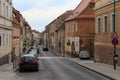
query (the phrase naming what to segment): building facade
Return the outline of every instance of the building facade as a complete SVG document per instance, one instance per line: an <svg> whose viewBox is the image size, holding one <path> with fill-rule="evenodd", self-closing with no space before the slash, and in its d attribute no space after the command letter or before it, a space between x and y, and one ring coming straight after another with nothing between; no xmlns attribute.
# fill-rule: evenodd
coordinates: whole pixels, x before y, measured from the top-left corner
<svg viewBox="0 0 120 80"><path fill-rule="evenodd" d="M13 23L12 21L13 27L13 31L12 35L13 33L12 41L13 47L12 45L13 49L13 57L14 59L18 59L21 55L20 51L21 49L21 32L20 19L20 12L14 8L13 9Z"/></svg>
<svg viewBox="0 0 120 80"><path fill-rule="evenodd" d="M13 31L12 24L12 0L0 0L0 64L4 64L11 61L12 46L12 29Z"/></svg>
<svg viewBox="0 0 120 80"><path fill-rule="evenodd" d="M95 22L94 17L95 19L94 13L94 9L93 11L94 5L94 0L82 0L78 6L74 9L70 16L66 19L65 26L65 49L66 53L69 53L67 54L73 56L74 53L78 54L81 50L85 49L89 51L92 57L94 56L94 31L95 27L94 23L95 25L94 20Z"/></svg>
<svg viewBox="0 0 120 80"><path fill-rule="evenodd" d="M40 32L35 30L32 30L33 37L33 41L34 41L38 43L40 42Z"/></svg>
<svg viewBox="0 0 120 80"><path fill-rule="evenodd" d="M65 56L65 20L69 15L70 17L70 15L72 12L72 10L68 10L70 11L67 11L61 15L60 15L58 19L59 21L58 28L57 26L55 33L56 31L57 38L56 36L57 40L56 38L56 45L57 43L56 47L57 49L56 50L61 53L61 55Z"/></svg>
<svg viewBox="0 0 120 80"><path fill-rule="evenodd" d="M95 40L95 60L100 62L109 64L113 64L114 49L114 45L110 42L112 42L112 36L114 32L114 28L115 28L115 32L116 32L118 36L120 36L120 22L119 24L120 18L120 0L116 0L115 4L115 8L114 5L114 0L95 0L95 9L94 7L96 20L95 24L96 28L95 26L96 30L95 28L96 33ZM118 59L120 59L120 46L119 47L120 42L117 46L116 44L116 54L118 55ZM115 19L115 23L114 22L114 7L115 9L115 16L116 14ZM118 64L120 65L120 60L119 60ZM117 39L120 40L119 38ZM115 25L114 27L114 23Z"/></svg>

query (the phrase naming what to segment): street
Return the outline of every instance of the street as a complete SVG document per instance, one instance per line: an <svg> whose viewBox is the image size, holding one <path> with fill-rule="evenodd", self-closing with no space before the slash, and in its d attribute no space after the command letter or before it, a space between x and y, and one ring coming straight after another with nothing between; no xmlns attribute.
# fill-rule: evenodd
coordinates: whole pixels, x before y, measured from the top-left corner
<svg viewBox="0 0 120 80"><path fill-rule="evenodd" d="M20 71L15 72L7 70L3 70L3 73L5 73L8 75L4 75L0 76L0 80L109 80L104 77L97 74L86 69L82 67L81 67L68 59L69 58L64 58L60 56L57 56L56 54L49 51L42 51L42 47L40 47L40 54L39 59L40 67L38 72L30 71L18 72ZM6 76L6 78L1 78L4 76ZM1 73L2 75L2 72Z"/></svg>

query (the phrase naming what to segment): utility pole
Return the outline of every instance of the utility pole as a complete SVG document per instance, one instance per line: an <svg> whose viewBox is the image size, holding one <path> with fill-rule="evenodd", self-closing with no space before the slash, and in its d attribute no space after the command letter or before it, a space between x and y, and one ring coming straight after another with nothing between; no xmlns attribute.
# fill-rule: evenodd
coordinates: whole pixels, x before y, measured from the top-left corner
<svg viewBox="0 0 120 80"><path fill-rule="evenodd" d="M118 55L116 53L116 45L114 45L114 54L113 58L114 66L114 70L116 70L116 67ZM116 33L116 7L115 9L116 4L116 0L114 0L114 33Z"/></svg>

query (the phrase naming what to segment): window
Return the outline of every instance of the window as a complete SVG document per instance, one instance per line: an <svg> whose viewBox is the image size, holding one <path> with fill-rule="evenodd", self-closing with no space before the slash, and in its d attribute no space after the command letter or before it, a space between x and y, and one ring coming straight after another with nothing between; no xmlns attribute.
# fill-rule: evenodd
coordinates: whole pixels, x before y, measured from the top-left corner
<svg viewBox="0 0 120 80"><path fill-rule="evenodd" d="M0 35L0 47L2 42L1 41L2 41L1 38L1 33Z"/></svg>
<svg viewBox="0 0 120 80"><path fill-rule="evenodd" d="M112 13L111 18L111 32L114 32L114 23L115 25L114 20L114 13Z"/></svg>
<svg viewBox="0 0 120 80"><path fill-rule="evenodd" d="M2 13L2 9L1 0L0 3L0 16Z"/></svg>
<svg viewBox="0 0 120 80"><path fill-rule="evenodd" d="M101 20L99 16L97 19L97 32L100 32L101 22Z"/></svg>
<svg viewBox="0 0 120 80"><path fill-rule="evenodd" d="M5 34L3 34L3 46L5 46Z"/></svg>
<svg viewBox="0 0 120 80"><path fill-rule="evenodd" d="M6 34L6 45L7 47L9 42L8 39L8 34Z"/></svg>
<svg viewBox="0 0 120 80"><path fill-rule="evenodd" d="M103 32L108 32L108 17L106 16L104 16L103 27Z"/></svg>
<svg viewBox="0 0 120 80"><path fill-rule="evenodd" d="M75 25L75 31L77 31L77 22Z"/></svg>
<svg viewBox="0 0 120 80"><path fill-rule="evenodd" d="M3 2L3 11L2 9L3 13L2 15L5 16L5 11L6 13L5 8L5 4Z"/></svg>
<svg viewBox="0 0 120 80"><path fill-rule="evenodd" d="M7 18L9 18L9 10L7 5L6 10L7 10L6 13Z"/></svg>

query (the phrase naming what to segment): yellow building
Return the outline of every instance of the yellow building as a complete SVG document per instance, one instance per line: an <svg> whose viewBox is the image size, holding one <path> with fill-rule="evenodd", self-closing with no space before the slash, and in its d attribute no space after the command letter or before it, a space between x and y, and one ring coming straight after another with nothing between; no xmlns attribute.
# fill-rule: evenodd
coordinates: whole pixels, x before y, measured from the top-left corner
<svg viewBox="0 0 120 80"><path fill-rule="evenodd" d="M11 23L12 17L12 0L0 0L0 65L3 64L10 62L11 60L12 45L12 21Z"/></svg>
<svg viewBox="0 0 120 80"><path fill-rule="evenodd" d="M113 35L114 29L114 0L95 0L95 9L94 7L96 20L95 24L96 28L95 29L96 34L95 37L95 46L94 53L95 61L97 61L109 64L113 64L114 49L114 45L112 44L112 40L111 36ZM116 13L115 21L116 19L115 25L117 26L115 26L117 34L118 34L119 37L120 35L120 21L119 23L120 19L120 0L116 0L115 5L115 15ZM120 60L120 43L116 45L116 53L118 56ZM117 63L120 65L120 62ZM120 42L120 39L119 40Z"/></svg>

